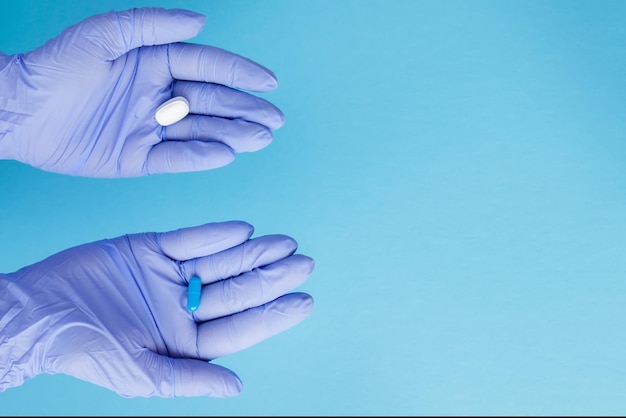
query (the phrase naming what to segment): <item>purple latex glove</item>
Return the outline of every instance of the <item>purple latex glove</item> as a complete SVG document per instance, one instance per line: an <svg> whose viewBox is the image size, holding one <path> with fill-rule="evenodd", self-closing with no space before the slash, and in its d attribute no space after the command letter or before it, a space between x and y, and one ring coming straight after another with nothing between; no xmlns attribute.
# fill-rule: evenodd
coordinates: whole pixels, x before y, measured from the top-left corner
<svg viewBox="0 0 626 418"><path fill-rule="evenodd" d="M161 173L200 171L221 167L233 161L236 153L257 151L268 145L273 137L272 131L284 125L284 115L277 107L265 100L244 91L265 92L277 88L277 80L270 70L246 58L215 47L180 42L198 35L205 23L205 16L181 9L141 8L93 16L64 30L60 35L31 52L9 56L0 53L0 159L13 159L47 171L86 177L133 177ZM190 114L181 121L166 127L159 125L154 116L159 105L175 96L184 96L190 104Z"/></svg>
<svg viewBox="0 0 626 418"><path fill-rule="evenodd" d="M253 228L245 222L232 221L209 224L162 233L144 233L103 240L71 248L10 274L0 276L0 391L17 386L41 373L64 373L112 390L125 397L149 397L200 396L225 397L238 394L243 386L235 373L209 361L249 347L297 324L308 316L314 302L308 294L290 291L307 279L314 267L313 259L295 253L297 245L292 238L282 235L268 235L250 239ZM187 283L195 275L201 278L203 285L200 308L192 313L186 309Z"/></svg>

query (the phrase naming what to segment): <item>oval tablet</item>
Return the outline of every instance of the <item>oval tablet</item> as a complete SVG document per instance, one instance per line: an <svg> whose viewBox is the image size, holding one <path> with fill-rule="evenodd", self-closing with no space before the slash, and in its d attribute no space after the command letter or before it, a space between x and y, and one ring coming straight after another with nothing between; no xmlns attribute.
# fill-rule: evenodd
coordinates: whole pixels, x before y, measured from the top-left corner
<svg viewBox="0 0 626 418"><path fill-rule="evenodd" d="M177 122L184 118L189 112L189 104L186 98L181 96L177 96L165 102L158 107L155 114L155 117L158 123L163 126L167 126Z"/></svg>

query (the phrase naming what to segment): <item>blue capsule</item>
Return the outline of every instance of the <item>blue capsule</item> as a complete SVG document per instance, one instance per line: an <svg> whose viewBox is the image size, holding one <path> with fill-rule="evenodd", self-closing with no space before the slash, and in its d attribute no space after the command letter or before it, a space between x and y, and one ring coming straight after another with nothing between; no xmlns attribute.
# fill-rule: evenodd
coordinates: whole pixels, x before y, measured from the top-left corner
<svg viewBox="0 0 626 418"><path fill-rule="evenodd" d="M188 290L187 295L188 298L187 303L187 308L190 312L194 312L199 308L201 295L202 285L200 278L195 276L190 279L188 286Z"/></svg>

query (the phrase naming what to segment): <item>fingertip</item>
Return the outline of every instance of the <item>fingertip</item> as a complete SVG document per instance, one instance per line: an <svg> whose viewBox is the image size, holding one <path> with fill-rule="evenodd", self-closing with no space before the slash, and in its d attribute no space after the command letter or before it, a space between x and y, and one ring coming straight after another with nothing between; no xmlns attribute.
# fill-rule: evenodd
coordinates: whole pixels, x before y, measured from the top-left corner
<svg viewBox="0 0 626 418"><path fill-rule="evenodd" d="M281 311L285 314L295 318L299 318L300 321L306 318L312 310L314 306L314 300L312 296L303 292L295 292L283 296L283 300L284 304L281 304Z"/></svg>
<svg viewBox="0 0 626 418"><path fill-rule="evenodd" d="M299 293L298 296L300 297L298 307L300 311L301 312L307 316L312 310L314 306L314 299L311 295L304 293Z"/></svg>
<svg viewBox="0 0 626 418"><path fill-rule="evenodd" d="M275 90L278 86L279 85L278 80L275 75L271 70L267 69L267 78L264 87L265 91L270 91Z"/></svg>
<svg viewBox="0 0 626 418"><path fill-rule="evenodd" d="M236 380L235 384L231 385L231 389L232 387L233 389L231 393L231 396L236 396L240 394L242 392L243 388L243 382L238 378L234 379Z"/></svg>
<svg viewBox="0 0 626 418"><path fill-rule="evenodd" d="M285 117L284 113L277 108L277 119L275 127L273 128L274 130L279 129L285 124Z"/></svg>
<svg viewBox="0 0 626 418"><path fill-rule="evenodd" d="M289 236L285 235L277 235L277 236L281 241L281 243L285 249L287 253L292 254L297 250L298 246L298 244L296 240Z"/></svg>
<svg viewBox="0 0 626 418"><path fill-rule="evenodd" d="M177 10L184 16L186 16L197 21L198 22L204 24L206 23L207 16L201 13L197 12L187 9L178 8L173 10Z"/></svg>
<svg viewBox="0 0 626 418"><path fill-rule="evenodd" d="M228 221L221 223L228 226L231 230L231 232L240 234L241 236L245 236L246 238L250 238L254 232L254 226L246 221L236 220L231 220L233 221Z"/></svg>
<svg viewBox="0 0 626 418"><path fill-rule="evenodd" d="M307 274L311 274L313 271L315 267L315 261L313 258L303 255L300 256L303 257L305 261L305 266Z"/></svg>
<svg viewBox="0 0 626 418"><path fill-rule="evenodd" d="M268 92L274 90L278 87L278 79L273 71L253 60L238 54L234 65L236 70L234 83L230 87L237 87L252 91L261 92Z"/></svg>
<svg viewBox="0 0 626 418"><path fill-rule="evenodd" d="M256 79L256 85L253 89L259 92L269 92L274 90L278 88L279 83L277 78L274 72L268 68L258 63L244 57L241 57L249 63L252 64L256 67L257 71L260 70L260 74L257 74Z"/></svg>
<svg viewBox="0 0 626 418"><path fill-rule="evenodd" d="M241 380L235 373L228 369L226 374L225 372L224 379L224 389L222 392L222 397L233 397L238 395L242 392L243 388L243 384Z"/></svg>
<svg viewBox="0 0 626 418"><path fill-rule="evenodd" d="M281 234L273 234L260 237L252 241L251 243L255 249L262 249L262 253L268 258L264 259L263 263L256 265L267 265L291 256L296 252L298 245L296 240L289 236ZM260 256L254 255L255 261L261 260Z"/></svg>
<svg viewBox="0 0 626 418"><path fill-rule="evenodd" d="M224 144L218 143L214 143L214 148L211 153L210 159L211 159L211 168L219 168L227 165L231 163L235 160L236 156L234 150L228 146Z"/></svg>
<svg viewBox="0 0 626 418"><path fill-rule="evenodd" d="M255 143L251 150L256 151L263 149L270 145L273 140L273 135L271 131L265 129L261 129L255 136Z"/></svg>
<svg viewBox="0 0 626 418"><path fill-rule="evenodd" d="M186 9L176 8L172 8L174 9L169 9L169 11L176 14L183 20L180 24L187 24L191 25L195 28L198 34L203 28L206 24L207 16L201 13L196 12Z"/></svg>
<svg viewBox="0 0 626 418"><path fill-rule="evenodd" d="M220 242L220 251L224 250L243 243L247 241L254 232L254 227L250 224L244 221L238 220L228 220L230 221L214 222L205 224L207 233Z"/></svg>
<svg viewBox="0 0 626 418"><path fill-rule="evenodd" d="M310 275L314 268L314 261L311 257L301 254L293 254L290 258L290 265L300 274L298 275L306 276Z"/></svg>
<svg viewBox="0 0 626 418"><path fill-rule="evenodd" d="M266 127L272 131L280 129L285 123L285 116L283 112L277 107L271 103L267 102L270 106L266 115L266 121L262 123L264 123Z"/></svg>

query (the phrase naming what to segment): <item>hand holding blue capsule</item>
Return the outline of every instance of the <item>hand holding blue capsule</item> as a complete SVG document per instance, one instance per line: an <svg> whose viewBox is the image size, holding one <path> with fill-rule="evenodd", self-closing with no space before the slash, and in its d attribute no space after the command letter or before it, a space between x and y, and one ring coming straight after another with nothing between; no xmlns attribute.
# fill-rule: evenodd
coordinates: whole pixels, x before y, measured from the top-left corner
<svg viewBox="0 0 626 418"><path fill-rule="evenodd" d="M138 233L86 244L63 251L14 273L0 274L0 320L10 318L0 329L0 341L11 341L0 345L0 393L45 372L66 374L112 390L125 397L234 396L241 392L242 384L235 372L215 363L216 359L240 351L298 324L307 317L313 306L311 295L292 291L307 279L315 264L311 258L296 253L297 242L285 235L268 235L250 239L254 227L242 221L219 222L159 233Z"/></svg>

